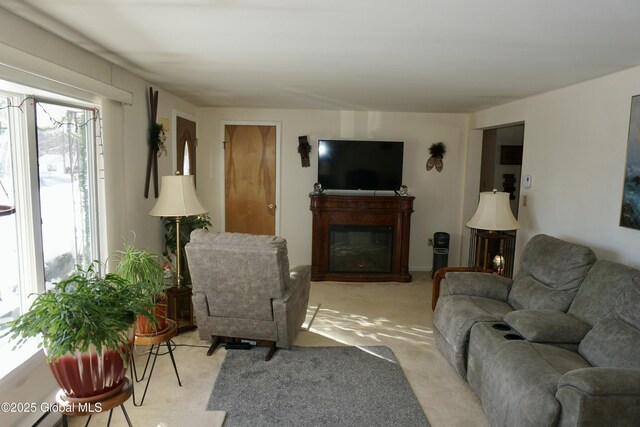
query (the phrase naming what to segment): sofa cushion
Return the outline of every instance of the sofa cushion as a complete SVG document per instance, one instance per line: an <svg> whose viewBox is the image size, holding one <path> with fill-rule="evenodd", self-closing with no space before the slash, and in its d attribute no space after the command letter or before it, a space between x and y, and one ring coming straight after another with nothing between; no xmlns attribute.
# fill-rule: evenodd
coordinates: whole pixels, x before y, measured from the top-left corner
<svg viewBox="0 0 640 427"><path fill-rule="evenodd" d="M636 283L632 283L620 293L613 316L596 324L579 345L579 353L593 365L600 367L631 368L640 369L640 309L640 286Z"/></svg>
<svg viewBox="0 0 640 427"><path fill-rule="evenodd" d="M538 310L554 310L566 312L576 294L576 290L557 290L552 288L545 284L540 282L529 276L523 275L515 279L508 301L515 309L519 310L523 309Z"/></svg>
<svg viewBox="0 0 640 427"><path fill-rule="evenodd" d="M589 269L596 259L594 252L589 247L564 241L550 236L541 234L533 237L526 245L522 255L521 268L514 281L508 300L509 304L516 309L530 309L567 311L576 293Z"/></svg>
<svg viewBox="0 0 640 427"><path fill-rule="evenodd" d="M640 334L638 330L623 322L617 319L613 318L597 324L585 337L579 345L579 353L594 366L603 367L634 368L640 369Z"/></svg>
<svg viewBox="0 0 640 427"><path fill-rule="evenodd" d="M570 314L558 311L548 310L519 310L506 314L504 321L527 340L532 342L547 343L579 343L591 328L591 326Z"/></svg>
<svg viewBox="0 0 640 427"><path fill-rule="evenodd" d="M591 268L574 299L568 312L593 326L599 321L611 316L616 309L620 295L626 288L633 287L633 281L640 273L637 269L618 263L602 260L598 260Z"/></svg>

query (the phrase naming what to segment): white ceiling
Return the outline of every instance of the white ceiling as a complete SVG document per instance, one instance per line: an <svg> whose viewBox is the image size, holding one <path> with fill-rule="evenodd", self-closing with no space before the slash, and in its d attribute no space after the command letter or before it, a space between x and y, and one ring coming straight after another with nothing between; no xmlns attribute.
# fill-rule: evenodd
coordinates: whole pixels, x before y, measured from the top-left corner
<svg viewBox="0 0 640 427"><path fill-rule="evenodd" d="M0 0L3 7L109 60L199 106L301 108L349 110L436 112L465 112L474 111L640 65L640 0L211 0Z"/></svg>

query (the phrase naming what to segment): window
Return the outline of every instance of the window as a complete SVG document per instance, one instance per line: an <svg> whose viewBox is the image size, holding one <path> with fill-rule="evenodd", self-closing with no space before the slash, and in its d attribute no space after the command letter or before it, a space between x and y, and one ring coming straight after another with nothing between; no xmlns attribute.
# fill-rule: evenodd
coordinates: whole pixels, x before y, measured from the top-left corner
<svg viewBox="0 0 640 427"><path fill-rule="evenodd" d="M76 265L87 266L96 256L97 246L95 218L95 175L93 146L93 111L84 109L36 101L36 115L38 158L38 168L42 242L44 262L44 274L47 286L61 279L73 270Z"/></svg>
<svg viewBox="0 0 640 427"><path fill-rule="evenodd" d="M62 103L7 93L0 93L0 267L3 279L0 283L0 337L9 328L6 324L28 308L30 295L44 291L46 287L64 277L78 265L86 266L94 259L100 259L98 251L96 148L95 126L97 109L77 103ZM12 351L13 346L6 337L0 339L0 358L8 363L0 369L0 377L30 355Z"/></svg>

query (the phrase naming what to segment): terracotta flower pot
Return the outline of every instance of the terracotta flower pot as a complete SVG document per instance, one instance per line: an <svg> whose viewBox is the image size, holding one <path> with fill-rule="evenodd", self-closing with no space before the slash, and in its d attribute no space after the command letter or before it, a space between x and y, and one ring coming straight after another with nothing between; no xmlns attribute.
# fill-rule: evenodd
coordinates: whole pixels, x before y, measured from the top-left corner
<svg viewBox="0 0 640 427"><path fill-rule="evenodd" d="M136 335L148 335L153 334L159 331L163 331L167 326L166 319L168 307L166 295L163 295L160 302L155 305L154 312L155 321L152 323L144 316L137 316L136 329Z"/></svg>
<svg viewBox="0 0 640 427"><path fill-rule="evenodd" d="M77 351L73 354L68 353L57 361L48 364L56 380L67 396L71 398L82 398L105 394L117 389L123 385L126 372L125 364L119 352L115 349L103 348L100 353L94 345L90 345L89 349L85 352ZM121 351L125 354L128 362L134 343L134 327L127 330L127 343L121 344Z"/></svg>

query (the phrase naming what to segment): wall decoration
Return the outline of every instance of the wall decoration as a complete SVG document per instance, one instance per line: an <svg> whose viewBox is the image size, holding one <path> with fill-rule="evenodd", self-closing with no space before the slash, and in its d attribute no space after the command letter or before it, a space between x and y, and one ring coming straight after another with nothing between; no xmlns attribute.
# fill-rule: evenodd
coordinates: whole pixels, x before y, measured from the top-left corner
<svg viewBox="0 0 640 427"><path fill-rule="evenodd" d="M500 149L500 165L522 165L523 149L523 145L502 145Z"/></svg>
<svg viewBox="0 0 640 427"><path fill-rule="evenodd" d="M620 226L627 227L640 230L640 95L632 96L627 150L625 174L622 205L621 209Z"/></svg>
<svg viewBox="0 0 640 427"><path fill-rule="evenodd" d="M162 124L157 122L158 96L158 90L154 91L150 86L149 91L149 109L150 121L148 135L148 139L149 151L146 174L144 197L148 198L151 176L153 172L154 194L158 199L159 184L158 186L158 171L157 158L162 152L166 153L166 146L165 148L166 137L164 129Z"/></svg>
<svg viewBox="0 0 640 427"><path fill-rule="evenodd" d="M426 164L426 170L430 171L435 165L436 171L441 172L443 168L443 158L446 151L446 147L443 142L439 142L431 145L429 149L430 157Z"/></svg>
<svg viewBox="0 0 640 427"><path fill-rule="evenodd" d="M310 159L309 155L311 151L311 147L308 141L307 136L299 136L298 154L300 154L302 167L310 167Z"/></svg>

